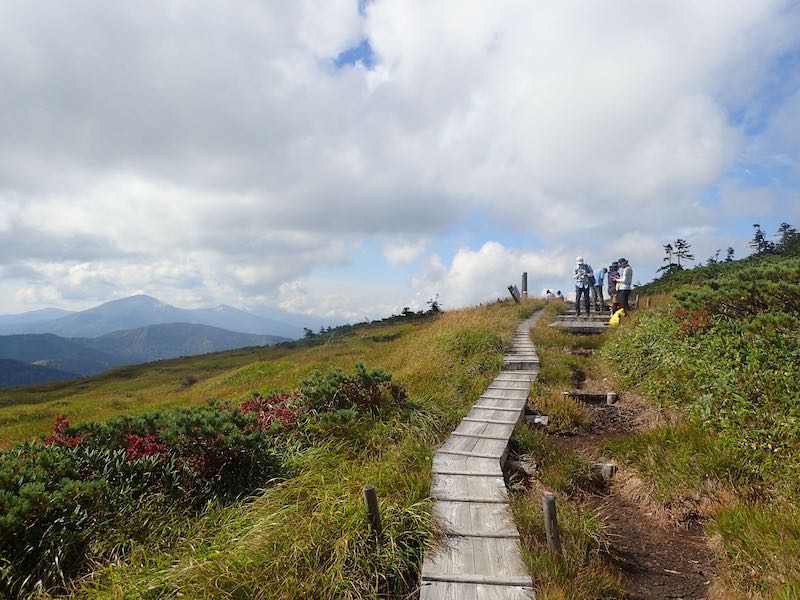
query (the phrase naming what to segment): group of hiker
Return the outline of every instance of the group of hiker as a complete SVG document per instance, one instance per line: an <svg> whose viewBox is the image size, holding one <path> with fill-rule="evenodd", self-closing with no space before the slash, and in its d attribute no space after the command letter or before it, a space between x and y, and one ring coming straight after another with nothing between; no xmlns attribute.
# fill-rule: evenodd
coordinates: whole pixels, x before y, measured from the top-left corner
<svg viewBox="0 0 800 600"><path fill-rule="evenodd" d="M575 307L576 315L581 316L581 298L587 317L590 313L590 305L597 312L610 312L615 315L619 309L628 310L629 297L632 289L632 281L633 271L628 261L624 257L612 262L608 267L603 267L595 270L579 255L576 259L576 267L574 271L575 287ZM557 296L547 289L546 296L547 300L564 299L560 291ZM604 285L608 295L607 301L604 295Z"/></svg>
<svg viewBox="0 0 800 600"><path fill-rule="evenodd" d="M590 303L597 312L607 311L614 313L619 309L627 310L630 293L632 289L632 278L633 272L627 259L623 257L611 263L608 267L603 267L595 270L578 255L574 272L576 294L575 303L576 315L581 316L581 298L583 298L583 304L587 317L590 312ZM605 284L608 294L608 303L607 305L602 291Z"/></svg>

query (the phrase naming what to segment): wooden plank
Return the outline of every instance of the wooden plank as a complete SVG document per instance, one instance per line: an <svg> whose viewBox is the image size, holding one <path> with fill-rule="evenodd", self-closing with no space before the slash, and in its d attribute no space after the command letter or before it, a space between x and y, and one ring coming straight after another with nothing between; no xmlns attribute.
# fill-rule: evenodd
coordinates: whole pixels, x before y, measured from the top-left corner
<svg viewBox="0 0 800 600"><path fill-rule="evenodd" d="M511 435L505 435L497 436L499 435L478 434L474 434L460 433L455 431L450 435L461 437L466 437L490 440L508 441Z"/></svg>
<svg viewBox="0 0 800 600"><path fill-rule="evenodd" d="M481 453L473 451L469 452L467 451L463 451L451 450L447 451L441 450L440 453L442 454L458 456L470 457L479 458L496 459L500 459L506 454L505 450L500 453Z"/></svg>
<svg viewBox="0 0 800 600"><path fill-rule="evenodd" d="M451 451L468 452L473 451L479 440L474 438L454 437L450 437L440 446L440 451Z"/></svg>
<svg viewBox="0 0 800 600"><path fill-rule="evenodd" d="M493 580L499 585L502 579L508 582L515 580L521 585L531 584L530 576L522 560L518 540L504 538L457 537L448 537L441 540L440 545L429 554L423 563L422 580L443 580L457 581L461 578L477 583ZM481 582L479 578L486 578Z"/></svg>
<svg viewBox="0 0 800 600"><path fill-rule="evenodd" d="M502 411L521 414L526 404L516 407L512 407L508 405L506 400L485 400L473 406L473 409L485 410Z"/></svg>
<svg viewBox="0 0 800 600"><path fill-rule="evenodd" d="M491 477L495 477L502 476L502 470L499 469L490 473L483 473L477 472L467 469L433 469L433 475L461 475L468 476Z"/></svg>
<svg viewBox="0 0 800 600"><path fill-rule="evenodd" d="M438 526L448 535L469 535L469 532L481 532L473 535L488 535L492 533L502 534L502 536L512 537L519 536L509 508L506 504L471 502L440 501L434 504L433 511L433 516Z"/></svg>
<svg viewBox="0 0 800 600"><path fill-rule="evenodd" d="M519 419L509 420L485 418L475 418L467 416L462 419L462 423L467 422L477 422L493 424L505 424L516 425L519 421Z"/></svg>
<svg viewBox="0 0 800 600"><path fill-rule="evenodd" d="M538 358L525 358L521 359L513 357L507 357L503 359L504 368L507 370L531 370L538 369L539 365L539 361Z"/></svg>
<svg viewBox="0 0 800 600"><path fill-rule="evenodd" d="M484 436L507 440L510 436L514 428L514 424L505 423L501 424L476 421L469 421L463 420L452 434L454 435L472 435L480 437Z"/></svg>
<svg viewBox="0 0 800 600"><path fill-rule="evenodd" d="M502 414L501 409L509 406L509 400L499 400L502 404L498 407L479 405L480 401L474 405L466 417L477 419L488 419L492 418L499 419L515 418L512 416ZM522 403L528 401L518 400L517 401L511 400L511 407L516 403Z"/></svg>
<svg viewBox="0 0 800 600"><path fill-rule="evenodd" d="M487 585L515 587L529 587L532 583L530 576L500 576L482 575L440 574L434 573L423 577L424 581L439 581L457 583L470 583Z"/></svg>
<svg viewBox="0 0 800 600"><path fill-rule="evenodd" d="M498 374L493 381L505 381L514 382L520 384L529 384L536 378L529 374L519 372L507 371Z"/></svg>
<svg viewBox="0 0 800 600"><path fill-rule="evenodd" d="M512 389L487 389L481 396L482 399L484 397L489 398L512 399L527 399L530 392L529 387L522 390Z"/></svg>
<svg viewBox="0 0 800 600"><path fill-rule="evenodd" d="M470 475L453 475L435 474L432 479L430 496L436 499L453 501L496 502L507 502L507 491L503 477L495 477L483 475L478 476Z"/></svg>
<svg viewBox="0 0 800 600"><path fill-rule="evenodd" d="M534 600L533 587L492 585L446 581L424 581L420 590L420 600Z"/></svg>
<svg viewBox="0 0 800 600"><path fill-rule="evenodd" d="M530 391L530 385L525 382L505 381L494 381L490 383L487 389L504 389L519 390Z"/></svg>
<svg viewBox="0 0 800 600"><path fill-rule="evenodd" d="M458 452L460 453L489 455L489 457L500 456L506 451L508 443L506 438L502 440L460 436L452 436L440 446L439 451L449 453Z"/></svg>
<svg viewBox="0 0 800 600"><path fill-rule="evenodd" d="M477 458L468 456L456 456L437 453L433 458L432 469L434 473L448 471L459 471L466 472L477 475L480 474L491 474L497 476L502 476L502 470L498 459Z"/></svg>

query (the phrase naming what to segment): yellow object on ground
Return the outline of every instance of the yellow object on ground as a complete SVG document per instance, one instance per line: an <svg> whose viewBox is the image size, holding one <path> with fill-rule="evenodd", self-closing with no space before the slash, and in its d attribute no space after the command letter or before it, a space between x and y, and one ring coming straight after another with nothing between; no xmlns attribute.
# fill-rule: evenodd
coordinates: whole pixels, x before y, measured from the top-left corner
<svg viewBox="0 0 800 600"><path fill-rule="evenodd" d="M621 308L616 311L613 314L610 318L609 323L610 326L618 326L620 323L621 317L625 316L625 312L624 308Z"/></svg>

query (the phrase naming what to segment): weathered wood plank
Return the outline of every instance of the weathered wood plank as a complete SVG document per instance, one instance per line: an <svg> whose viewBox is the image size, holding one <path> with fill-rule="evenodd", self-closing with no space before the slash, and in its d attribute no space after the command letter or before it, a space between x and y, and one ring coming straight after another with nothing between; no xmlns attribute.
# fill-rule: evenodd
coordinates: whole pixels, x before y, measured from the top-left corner
<svg viewBox="0 0 800 600"><path fill-rule="evenodd" d="M494 379L494 381L509 381L523 385L529 385L536 378L527 373L520 373L518 374L513 371L501 371Z"/></svg>
<svg viewBox="0 0 800 600"><path fill-rule="evenodd" d="M481 454L495 455L499 456L507 449L507 440L487 439L472 437L456 436L452 436L439 449L440 452L455 452Z"/></svg>
<svg viewBox="0 0 800 600"><path fill-rule="evenodd" d="M482 474L489 474L497 476L502 476L502 470L498 459L489 459L464 456L459 456L437 453L433 459L432 469L434 473L455 471L466 472L477 475Z"/></svg>
<svg viewBox="0 0 800 600"><path fill-rule="evenodd" d="M432 498L451 501L500 502L507 502L507 491L503 477L463 475L447 475L437 474L433 476L430 494Z"/></svg>
<svg viewBox="0 0 800 600"><path fill-rule="evenodd" d="M440 581L425 581L420 591L420 600L533 600L534 596L532 587L494 585Z"/></svg>
<svg viewBox="0 0 800 600"><path fill-rule="evenodd" d="M457 435L465 435L486 436L501 439L508 439L513 431L514 424L505 423L501 424L476 421L467 421L463 420L452 434Z"/></svg>
<svg viewBox="0 0 800 600"><path fill-rule="evenodd" d="M495 389L506 389L526 391L530 391L530 385L524 382L506 381L494 381L486 388L490 390Z"/></svg>
<svg viewBox="0 0 800 600"><path fill-rule="evenodd" d="M420 600L534 600L533 587L491 585L481 584L438 581L425 581L420 591Z"/></svg>
<svg viewBox="0 0 800 600"><path fill-rule="evenodd" d="M473 406L473 408L481 409L485 409L497 411L505 411L513 413L521 413L524 409L525 403L515 403L517 406L512 406L505 400L488 400L481 401Z"/></svg>
<svg viewBox="0 0 800 600"><path fill-rule="evenodd" d="M449 535L468 535L472 532L481 532L480 535L487 535L493 533L501 534L505 536L519 536L509 508L506 504L471 502L460 502L440 501L433 506L433 514L440 527Z"/></svg>
<svg viewBox="0 0 800 600"><path fill-rule="evenodd" d="M472 451L469 452L465 451L459 451L455 450L447 451L439 451L443 454L468 457L481 458L494 459L501 460L506 453L505 449L500 453L483 453Z"/></svg>
<svg viewBox="0 0 800 600"><path fill-rule="evenodd" d="M481 398L506 399L518 400L522 399L523 400L528 398L529 394L529 389L523 389L525 390L505 389L487 389L481 396Z"/></svg>
<svg viewBox="0 0 800 600"><path fill-rule="evenodd" d="M530 577L522 560L518 540L503 538L457 537L448 537L441 540L441 544L427 557L423 564L422 579L441 579L446 575L469 577L475 579L480 577L493 578L528 578L526 582L530 582ZM454 577L448 580L455 581L459 580Z"/></svg>
<svg viewBox="0 0 800 600"><path fill-rule="evenodd" d="M507 419L503 420L503 419L478 418L467 416L462 419L462 422L482 422L482 423L514 425L518 423L520 419L515 419L511 420Z"/></svg>

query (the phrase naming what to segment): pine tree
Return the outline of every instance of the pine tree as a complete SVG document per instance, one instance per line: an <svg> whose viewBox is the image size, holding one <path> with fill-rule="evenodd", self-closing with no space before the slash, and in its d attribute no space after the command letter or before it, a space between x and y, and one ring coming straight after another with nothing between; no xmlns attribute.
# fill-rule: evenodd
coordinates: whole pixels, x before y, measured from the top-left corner
<svg viewBox="0 0 800 600"><path fill-rule="evenodd" d="M735 252L733 247L728 247L726 251L726 255L725 262L730 262L734 260L734 252Z"/></svg>
<svg viewBox="0 0 800 600"><path fill-rule="evenodd" d="M685 240L678 238L675 243L674 253L677 258L677 263L680 268L682 268L681 263L681 258L685 261L694 261L694 256L689 251L692 245Z"/></svg>
<svg viewBox="0 0 800 600"><path fill-rule="evenodd" d="M755 231L753 239L749 243L750 247L754 249L757 254L771 252L774 248L774 244L768 240L762 229L760 224L753 224Z"/></svg>
<svg viewBox="0 0 800 600"><path fill-rule="evenodd" d="M778 251L784 251L789 249L800 237L800 233L787 222L783 222L779 227L776 235L778 238L778 242L774 245Z"/></svg>
<svg viewBox="0 0 800 600"><path fill-rule="evenodd" d="M674 249L671 243L669 243L663 246L665 251L666 255L663 259L667 264L659 268L658 271L664 271L665 275L670 273L672 270L680 268L678 264L674 263L672 259L674 253Z"/></svg>

